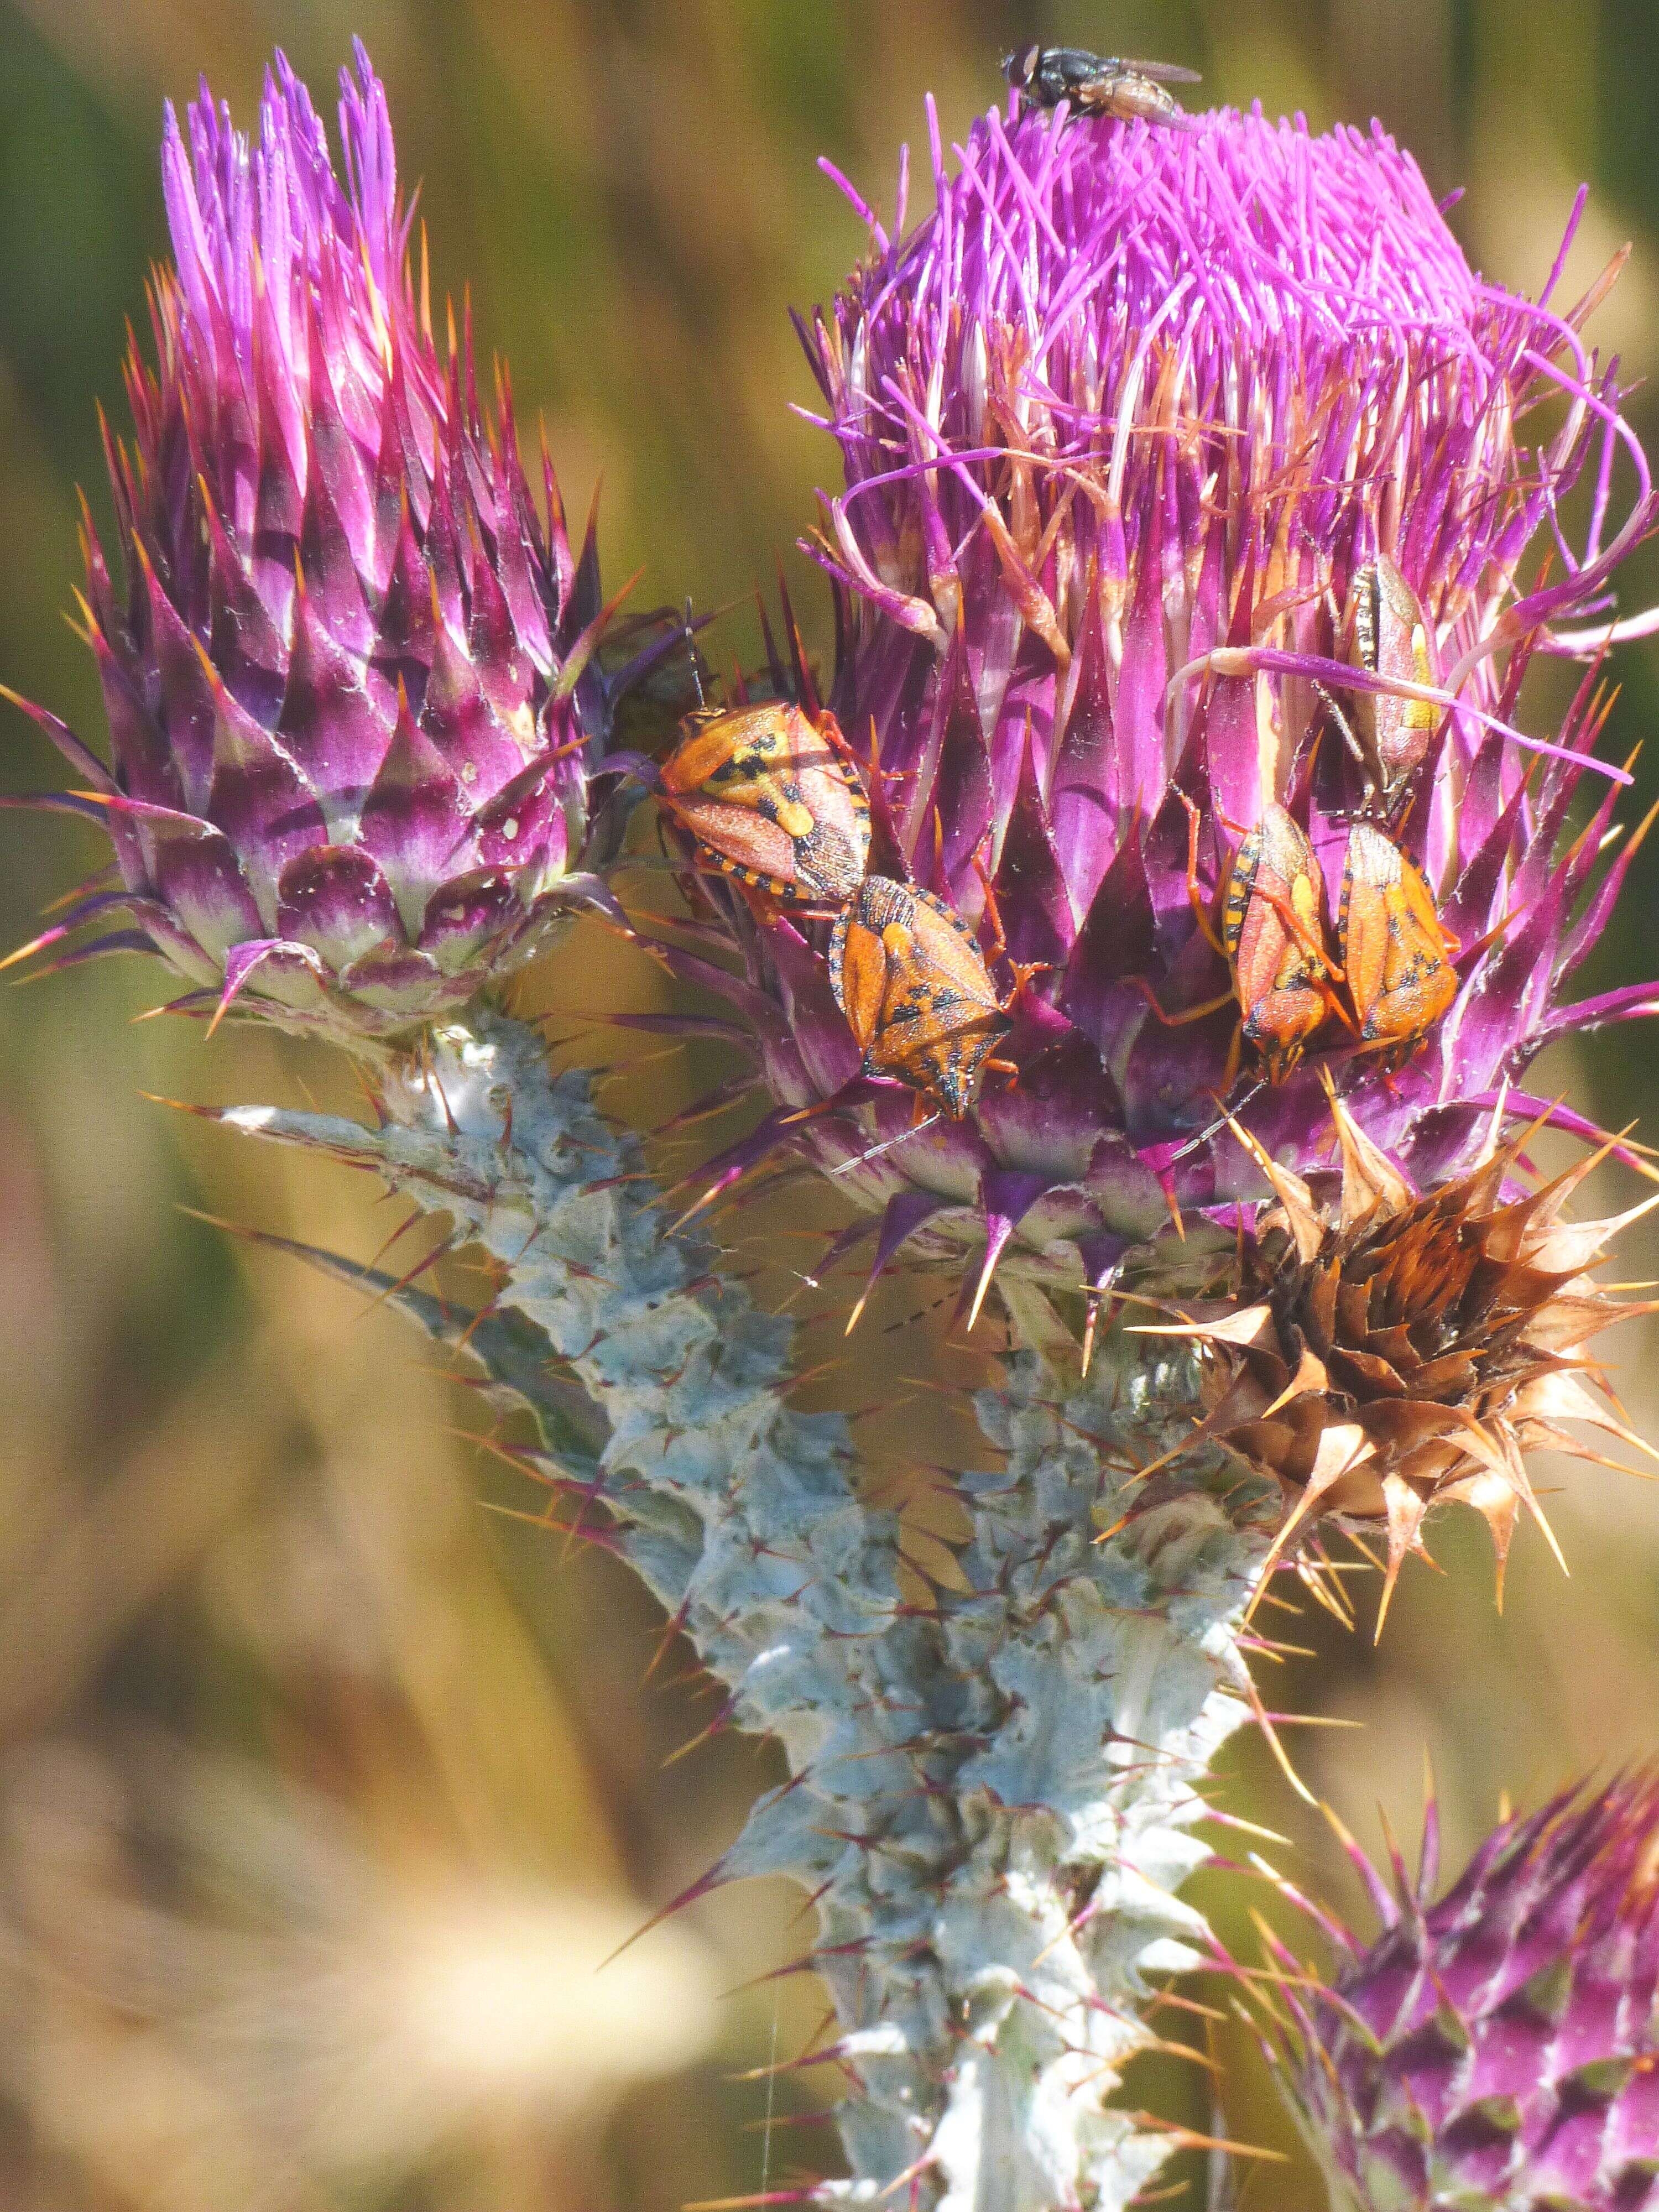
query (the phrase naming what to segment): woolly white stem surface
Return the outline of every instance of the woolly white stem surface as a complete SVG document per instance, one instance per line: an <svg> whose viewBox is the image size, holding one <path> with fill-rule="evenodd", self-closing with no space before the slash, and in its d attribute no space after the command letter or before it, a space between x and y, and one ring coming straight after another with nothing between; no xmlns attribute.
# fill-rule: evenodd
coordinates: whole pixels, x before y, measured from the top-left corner
<svg viewBox="0 0 1659 2212"><path fill-rule="evenodd" d="M1250 1710L1237 1621L1265 1547L1262 1510L1218 1465L1192 1456L1142 1485L1133 1473L1190 1426L1193 1376L1152 1337L1111 1332L1086 1384L1027 1351L1009 1360L1005 1388L980 1394L979 1419L1006 1464L962 1480L975 1534L961 1557L967 1592L927 1593L902 1569L896 1517L862 1504L845 1421L790 1409L792 1326L760 1311L696 1237L670 1235L636 1142L595 1112L585 1075L550 1075L533 1031L487 1015L444 1032L391 1083L381 1126L262 1108L227 1112L234 1126L356 1163L489 1251L506 1274L497 1305L533 1324L559 1362L543 1391L523 1341L477 1334L471 1347L562 1443L561 1477L592 1490L600 1522L729 1691L729 1720L781 1741L793 1778L758 1802L720 1875L789 1874L816 1898L820 1936L812 1957L840 2008L839 2055L862 2084L841 2114L853 2179L811 2187L812 2202L927 2207L932 2212L1115 2212L1146 2185L1170 2141L1105 2104L1125 2057L1143 2043L1150 1979L1194 1963L1206 1929L1176 1893L1208 1850L1194 1832L1208 1762ZM599 1413L571 1422L572 1377Z"/></svg>

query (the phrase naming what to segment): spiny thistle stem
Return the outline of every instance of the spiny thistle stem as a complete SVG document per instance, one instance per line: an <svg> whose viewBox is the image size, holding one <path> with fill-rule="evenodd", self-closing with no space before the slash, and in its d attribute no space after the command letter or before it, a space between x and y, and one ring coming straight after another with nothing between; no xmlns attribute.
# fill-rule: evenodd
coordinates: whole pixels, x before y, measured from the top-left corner
<svg viewBox="0 0 1659 2212"><path fill-rule="evenodd" d="M712 1271L712 1252L693 1236L668 1236L637 1145L596 1113L584 1074L550 1075L539 1039L521 1025L483 1016L446 1031L392 1084L380 1126L264 1108L228 1109L229 1125L360 1164L483 1246L506 1273L497 1306L529 1321L604 1414L604 1443L561 1473L595 1499L629 1559L728 1690L730 1721L781 1741L793 1779L765 1796L708 1881L787 1873L817 1899L816 1966L834 1990L842 2030L830 2050L858 2083L842 2115L852 2179L800 2185L801 2200L1012 2212L1127 2205L1166 2156L1171 2139L1104 2106L1124 2060L1149 2039L1140 2018L1154 1977L1203 1956L1205 1923L1176 1893L1208 1850L1196 1833L1207 1764L1251 1709L1237 1625L1268 1537L1267 1489L1198 1455L1136 1479L1194 1419L1197 1377L1188 1353L1112 1331L1086 1383L1022 1351L977 1411L1005 1465L963 1478L975 1534L959 1559L966 1589L906 1603L899 1519L860 1503L845 1421L787 1406L793 1331ZM522 1357L508 1374L483 1333L471 1345L533 1410L541 1392ZM549 1425L568 1435L568 1403L556 1384Z"/></svg>

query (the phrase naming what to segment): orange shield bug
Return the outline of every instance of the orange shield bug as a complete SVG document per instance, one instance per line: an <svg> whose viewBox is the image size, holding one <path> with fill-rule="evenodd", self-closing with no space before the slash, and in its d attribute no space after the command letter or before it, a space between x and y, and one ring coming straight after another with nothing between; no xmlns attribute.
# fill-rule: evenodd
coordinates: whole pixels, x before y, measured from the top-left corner
<svg viewBox="0 0 1659 2212"><path fill-rule="evenodd" d="M827 712L812 721L793 703L779 702L730 711L704 711L688 717L679 742L660 768L660 793L664 802L695 839L699 861L786 901L842 905L853 897L863 877L870 843L869 805L838 726Z"/></svg>
<svg viewBox="0 0 1659 2212"><path fill-rule="evenodd" d="M1398 1063L1411 1055L1451 1005L1459 986L1451 963L1458 945L1441 921L1426 882L1418 867L1373 824L1361 819L1352 827L1345 866L1339 923L1345 975L1358 1029L1360 1049L1388 1054Z"/></svg>
<svg viewBox="0 0 1659 2212"><path fill-rule="evenodd" d="M1307 1046L1337 1003L1333 986L1339 971L1326 952L1322 875L1310 841L1284 807L1274 802L1242 842L1229 876L1223 910L1222 946L1232 969L1243 1037L1258 1052L1269 1083L1281 1083L1295 1070Z"/></svg>
<svg viewBox="0 0 1659 2212"><path fill-rule="evenodd" d="M1382 555L1359 569L1353 578L1344 628L1352 665L1387 680L1430 686L1437 680L1428 619L1419 599L1389 556ZM1425 758L1438 721L1439 710L1429 702L1380 692L1355 692L1351 720L1326 692L1325 698L1370 788L1387 803Z"/></svg>
<svg viewBox="0 0 1659 2212"><path fill-rule="evenodd" d="M1224 1085L1231 1089L1243 1042L1255 1048L1267 1083L1279 1084L1293 1073L1309 1042L1330 1013L1347 1021L1334 988L1341 972L1326 951L1322 874L1310 842L1283 805L1273 803L1242 842L1226 878L1220 934L1212 924L1196 871L1200 811L1187 794L1178 793L1188 813L1188 891L1200 931L1232 971L1230 991L1174 1015L1165 1013L1147 984L1139 986L1157 1017L1171 1027L1195 1022L1237 999L1241 1018Z"/></svg>
<svg viewBox="0 0 1659 2212"><path fill-rule="evenodd" d="M901 1079L957 1120L967 1115L985 1067L1007 1065L989 1060L992 1048L1012 1026L969 926L947 902L923 890L876 875L866 878L836 925L829 953L832 989L863 1055L864 1073Z"/></svg>

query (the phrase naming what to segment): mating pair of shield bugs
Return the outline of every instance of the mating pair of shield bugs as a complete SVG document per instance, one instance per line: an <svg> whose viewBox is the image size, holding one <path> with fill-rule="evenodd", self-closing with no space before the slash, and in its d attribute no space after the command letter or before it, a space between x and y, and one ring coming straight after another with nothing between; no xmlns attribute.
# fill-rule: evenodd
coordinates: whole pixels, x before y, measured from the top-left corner
<svg viewBox="0 0 1659 2212"><path fill-rule="evenodd" d="M854 757L833 716L781 702L726 711L704 709L687 718L680 741L659 770L662 801L690 834L699 863L733 878L750 891L836 921L829 951L831 988L863 1055L863 1072L902 1080L954 1119L966 1115L985 1071L1001 1065L989 1055L1012 1024L973 932L951 906L930 892L868 871L871 807Z"/></svg>
<svg viewBox="0 0 1659 2212"><path fill-rule="evenodd" d="M1365 809L1350 825L1333 954L1326 928L1323 875L1310 838L1284 806L1273 803L1243 838L1225 882L1219 933L1212 927L1197 881L1198 811L1182 795L1189 814L1188 891L1205 934L1231 970L1232 991L1179 1018L1191 1019L1236 998L1241 1014L1235 1048L1251 1048L1269 1085L1286 1080L1321 1030L1333 1018L1347 1030L1357 1049L1399 1066L1416 1050L1455 998L1457 944L1442 923L1425 876L1378 820L1395 825L1439 724L1434 702L1412 694L1431 689L1436 678L1428 615L1395 561L1381 551L1354 574L1340 630L1348 664L1395 689L1355 690L1351 716L1322 684L1320 690L1366 782Z"/></svg>
<svg viewBox="0 0 1659 2212"><path fill-rule="evenodd" d="M1225 879L1219 932L1212 923L1196 872L1200 813L1183 794L1189 817L1188 890L1202 932L1231 970L1230 991L1171 1018L1146 994L1158 1018L1174 1025L1197 1019L1236 1000L1240 1012L1232 1061L1249 1046L1269 1085L1285 1081L1328 1020L1338 1022L1358 1051L1401 1066L1419 1047L1455 998L1458 945L1442 923L1427 883L1414 862L1373 821L1361 816L1349 828L1334 953L1326 926L1324 878L1310 839L1284 806L1273 803L1243 837Z"/></svg>

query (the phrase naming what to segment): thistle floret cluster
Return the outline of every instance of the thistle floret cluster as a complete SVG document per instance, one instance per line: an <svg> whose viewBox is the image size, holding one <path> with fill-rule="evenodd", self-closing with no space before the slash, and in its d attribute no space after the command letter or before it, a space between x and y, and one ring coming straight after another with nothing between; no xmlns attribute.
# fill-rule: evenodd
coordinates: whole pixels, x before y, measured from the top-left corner
<svg viewBox="0 0 1659 2212"><path fill-rule="evenodd" d="M1466 1173L1419 1194L1365 1134L1340 1100L1332 1102L1343 1170L1338 1209L1322 1208L1306 1183L1245 1138L1274 1194L1242 1239L1228 1296L1162 1328L1204 1349L1209 1407L1193 1440L1213 1437L1279 1488L1285 1514L1269 1563L1322 1519L1385 1537L1386 1570L1377 1632L1406 1557L1424 1554L1423 1526L1433 1507L1458 1501L1486 1519L1496 1551L1499 1597L1516 1522L1525 1510L1554 1544L1526 1469L1528 1451L1551 1449L1595 1462L1604 1455L1578 1432L1587 1426L1639 1455L1651 1451L1630 1428L1587 1346L1612 1324L1656 1310L1604 1289L1593 1273L1624 1229L1659 1204L1654 1197L1610 1219L1570 1220L1565 1209L1607 1156L1593 1152L1536 1188L1524 1187L1520 1163L1537 1126L1500 1140L1501 1115L1491 1117L1486 1156Z"/></svg>

